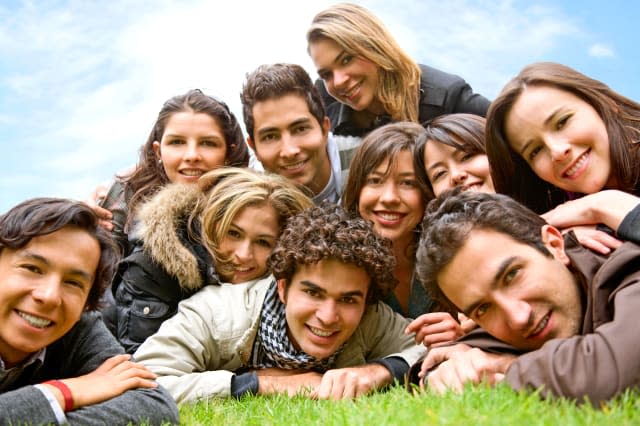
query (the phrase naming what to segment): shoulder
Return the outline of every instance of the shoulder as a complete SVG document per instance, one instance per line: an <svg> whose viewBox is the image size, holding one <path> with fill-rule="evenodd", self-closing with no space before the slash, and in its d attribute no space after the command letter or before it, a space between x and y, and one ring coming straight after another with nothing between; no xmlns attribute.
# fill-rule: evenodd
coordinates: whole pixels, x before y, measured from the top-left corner
<svg viewBox="0 0 640 426"><path fill-rule="evenodd" d="M420 64L421 74L421 86L423 85L429 87L440 87L444 88L457 85L464 84L464 80L460 76L442 71L427 65Z"/></svg>

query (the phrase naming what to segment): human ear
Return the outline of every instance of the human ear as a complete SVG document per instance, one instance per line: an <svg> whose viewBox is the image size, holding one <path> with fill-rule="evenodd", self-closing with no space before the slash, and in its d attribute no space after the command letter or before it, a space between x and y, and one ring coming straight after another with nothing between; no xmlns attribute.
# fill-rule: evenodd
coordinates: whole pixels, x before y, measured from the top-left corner
<svg viewBox="0 0 640 426"><path fill-rule="evenodd" d="M321 122L323 134L326 135L328 134L331 125L329 117L325 116L322 123Z"/></svg>
<svg viewBox="0 0 640 426"><path fill-rule="evenodd" d="M280 301L284 304L286 304L287 284L285 279L280 279L278 280L277 281L277 288L278 294Z"/></svg>
<svg viewBox="0 0 640 426"><path fill-rule="evenodd" d="M158 160L162 159L161 158L160 144L158 141L154 141L152 144L152 148Z"/></svg>
<svg viewBox="0 0 640 426"><path fill-rule="evenodd" d="M556 228L550 225L546 224L541 227L541 235L542 241L548 249L556 259L561 261L564 265L569 265L570 261L564 250L564 238L562 233Z"/></svg>

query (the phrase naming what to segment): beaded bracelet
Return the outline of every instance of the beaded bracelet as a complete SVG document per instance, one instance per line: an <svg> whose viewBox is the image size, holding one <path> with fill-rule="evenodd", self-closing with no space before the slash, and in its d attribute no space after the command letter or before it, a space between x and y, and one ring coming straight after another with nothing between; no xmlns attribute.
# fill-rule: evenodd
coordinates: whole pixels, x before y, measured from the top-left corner
<svg viewBox="0 0 640 426"><path fill-rule="evenodd" d="M59 380L49 380L42 383L47 384L53 386L59 390L62 394L65 402L64 411L65 412L71 411L74 407L74 403L73 398L71 391L67 385L63 382Z"/></svg>

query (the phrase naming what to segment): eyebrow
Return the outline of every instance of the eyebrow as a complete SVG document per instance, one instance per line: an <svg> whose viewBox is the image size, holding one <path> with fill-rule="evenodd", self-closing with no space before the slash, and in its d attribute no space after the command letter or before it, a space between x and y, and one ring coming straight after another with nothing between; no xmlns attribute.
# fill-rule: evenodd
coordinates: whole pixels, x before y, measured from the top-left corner
<svg viewBox="0 0 640 426"><path fill-rule="evenodd" d="M312 282L308 280L301 280L300 284L305 286L325 295L327 294L327 291L323 288ZM364 298L364 293L359 290L354 290L356 291L346 292L340 293L340 297L360 297Z"/></svg>
<svg viewBox="0 0 640 426"><path fill-rule="evenodd" d="M256 237L261 238L266 238L277 239L278 237L272 234L260 234ZM234 228L243 232L244 233L246 233L246 230L243 228L237 225L237 224L233 222L230 224L230 228Z"/></svg>
<svg viewBox="0 0 640 426"><path fill-rule="evenodd" d="M51 263L44 257L38 254L28 251L24 251L18 256L25 259L37 261L48 266L51 266ZM78 269L71 269L65 272L70 275L81 277L89 281L89 283L92 283L94 278L92 273L90 274L85 271Z"/></svg>
<svg viewBox="0 0 640 426"><path fill-rule="evenodd" d="M511 256L502 261L494 275L492 282L490 287L492 290L498 287L500 281L509 267L517 260L517 256ZM470 316L475 309L483 302L477 301L467 307L460 310L466 315Z"/></svg>

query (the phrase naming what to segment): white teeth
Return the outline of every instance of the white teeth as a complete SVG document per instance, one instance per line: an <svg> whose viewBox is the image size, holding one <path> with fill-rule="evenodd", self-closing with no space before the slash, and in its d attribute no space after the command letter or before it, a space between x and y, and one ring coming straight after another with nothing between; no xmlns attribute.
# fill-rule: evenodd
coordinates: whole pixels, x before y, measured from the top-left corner
<svg viewBox="0 0 640 426"><path fill-rule="evenodd" d="M18 315L31 325L37 328L45 328L50 325L52 321L37 317L34 316L23 312L18 311Z"/></svg>
<svg viewBox="0 0 640 426"><path fill-rule="evenodd" d="M567 177L571 177L584 163L586 161L587 157L586 153L585 152L580 158L577 163L573 166L565 173Z"/></svg>
<svg viewBox="0 0 640 426"><path fill-rule="evenodd" d="M204 173L203 172L202 170L181 170L180 173L184 175L191 176L200 176Z"/></svg>
<svg viewBox="0 0 640 426"><path fill-rule="evenodd" d="M249 267L244 268L236 267L235 266L235 270L238 272L246 272L250 270L252 269Z"/></svg>
<svg viewBox="0 0 640 426"><path fill-rule="evenodd" d="M536 335L543 330L546 326L549 320L549 315L545 316L538 326L532 333L532 335Z"/></svg>
<svg viewBox="0 0 640 426"><path fill-rule="evenodd" d="M300 167L304 164L304 161L300 161L300 162L293 164L283 166L283 168L287 170L296 169Z"/></svg>
<svg viewBox="0 0 640 426"><path fill-rule="evenodd" d="M321 337L328 337L332 335L334 333L330 331L324 331L320 329L310 326L309 327L313 334L317 335Z"/></svg>
<svg viewBox="0 0 640 426"><path fill-rule="evenodd" d="M401 215L396 213L378 213L378 216L385 220L392 221L399 220L401 217Z"/></svg>

